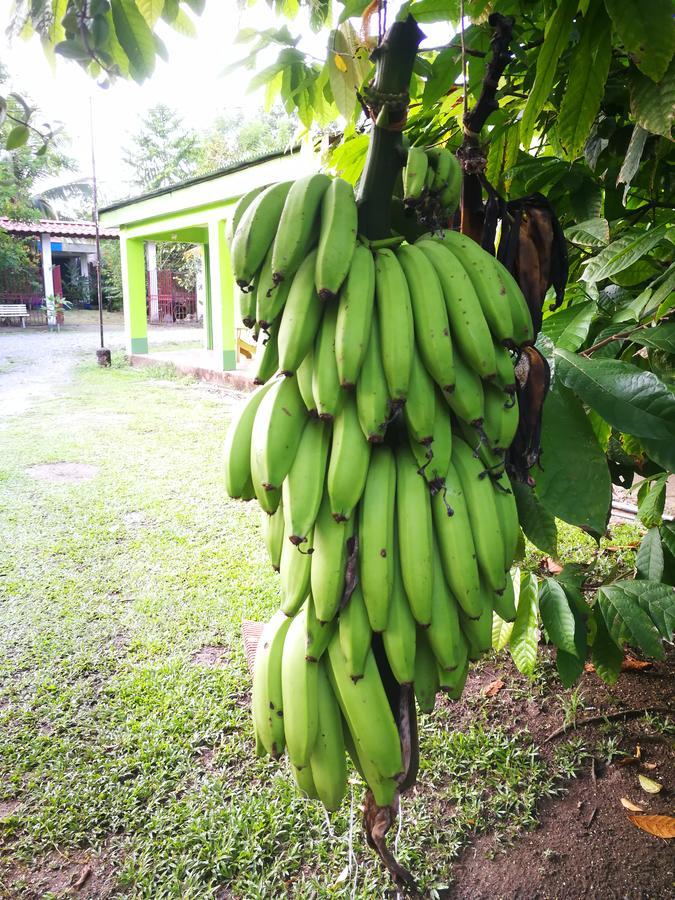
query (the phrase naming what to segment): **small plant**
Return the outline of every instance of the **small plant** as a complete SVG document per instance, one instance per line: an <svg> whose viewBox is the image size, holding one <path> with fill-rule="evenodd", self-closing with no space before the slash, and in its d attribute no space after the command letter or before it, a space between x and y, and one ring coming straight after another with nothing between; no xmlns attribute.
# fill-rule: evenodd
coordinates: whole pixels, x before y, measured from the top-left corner
<svg viewBox="0 0 675 900"><path fill-rule="evenodd" d="M564 715L564 727L572 727L576 725L577 715L579 711L584 709L585 705L583 701L583 696L581 692L581 688L579 686L570 692L569 696L560 698L561 707Z"/></svg>

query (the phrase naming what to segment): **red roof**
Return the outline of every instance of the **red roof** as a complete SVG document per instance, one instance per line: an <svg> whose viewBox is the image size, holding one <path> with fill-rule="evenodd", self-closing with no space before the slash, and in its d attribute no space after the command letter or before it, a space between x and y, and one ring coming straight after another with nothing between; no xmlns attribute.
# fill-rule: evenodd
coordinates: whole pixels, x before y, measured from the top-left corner
<svg viewBox="0 0 675 900"><path fill-rule="evenodd" d="M33 222L23 222L11 220L7 217L0 217L0 229L10 233L37 236L48 233L52 238L65 237L82 237L95 238L95 227L92 221L75 221L41 220ZM99 227L99 234L101 238L119 238L119 231L115 228L105 228Z"/></svg>

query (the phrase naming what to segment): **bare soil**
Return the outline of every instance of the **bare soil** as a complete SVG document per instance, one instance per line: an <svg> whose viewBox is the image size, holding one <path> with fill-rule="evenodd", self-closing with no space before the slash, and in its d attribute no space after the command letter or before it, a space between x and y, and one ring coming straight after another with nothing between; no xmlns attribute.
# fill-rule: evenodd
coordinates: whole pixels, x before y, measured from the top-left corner
<svg viewBox="0 0 675 900"><path fill-rule="evenodd" d="M643 718L580 725L584 718L649 707L675 708L675 659L641 671L624 673L615 687L609 690L594 673L586 672L581 683L585 708L577 715L577 727L547 743L546 738L562 724L562 709L548 697L526 704L510 695L521 679L509 661L482 668L468 683L467 697L479 693L498 678L506 684L490 701L490 721L529 729L544 756L552 753L557 742L572 734L581 737L591 752L608 733L617 736L620 748L630 759L640 747L640 762L626 765L618 758L607 765L593 755L584 774L567 784L564 796L541 803L539 828L518 838L511 847L503 848L489 835L476 838L453 867L453 886L442 895L448 900L583 900L594 898L601 900L657 900L674 896L675 862L673 842L651 836L632 824L620 798L628 799L649 814L675 815L675 739L646 728ZM648 794L639 785L638 774L646 775L664 786L659 794ZM471 717L465 703L456 705L459 719Z"/></svg>

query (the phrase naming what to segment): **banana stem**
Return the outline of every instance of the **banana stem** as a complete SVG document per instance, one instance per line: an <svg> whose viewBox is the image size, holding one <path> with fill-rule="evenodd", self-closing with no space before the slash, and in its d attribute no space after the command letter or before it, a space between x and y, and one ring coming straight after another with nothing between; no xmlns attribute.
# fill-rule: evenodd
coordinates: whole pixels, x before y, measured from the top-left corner
<svg viewBox="0 0 675 900"><path fill-rule="evenodd" d="M373 123L367 157L358 192L357 203L359 210L359 231L371 241L389 238L391 230L391 202L395 182L404 161L402 130L405 124L409 102L409 86L418 46L423 35L413 17L409 16L405 21L395 22L387 32L382 42L373 53L376 66L375 76L365 93L364 100Z"/></svg>

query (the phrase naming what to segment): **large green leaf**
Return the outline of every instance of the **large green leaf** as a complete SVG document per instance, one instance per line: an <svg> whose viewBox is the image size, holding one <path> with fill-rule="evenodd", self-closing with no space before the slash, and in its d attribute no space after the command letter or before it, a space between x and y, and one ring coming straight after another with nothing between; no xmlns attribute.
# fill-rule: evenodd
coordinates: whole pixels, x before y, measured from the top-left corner
<svg viewBox="0 0 675 900"><path fill-rule="evenodd" d="M630 103L631 111L638 124L650 132L670 137L672 129L673 116L675 112L675 63L671 65L661 81L656 84L647 77L636 72L630 80Z"/></svg>
<svg viewBox="0 0 675 900"><path fill-rule="evenodd" d="M352 17L361 17L366 8L370 5L370 0L344 0L343 8L340 14L338 22L341 23Z"/></svg>
<svg viewBox="0 0 675 900"><path fill-rule="evenodd" d="M675 395L651 372L642 370L621 360L587 358L557 349L553 352L556 363L556 377L619 431L636 436L660 440L675 440Z"/></svg>
<svg viewBox="0 0 675 900"><path fill-rule="evenodd" d="M593 610L593 617L595 629L595 635L592 648L592 661L597 673L602 680L611 685L617 681L620 671L623 658L623 651L613 640L608 631L600 606L597 603Z"/></svg>
<svg viewBox="0 0 675 900"><path fill-rule="evenodd" d="M636 332L631 336L631 340L643 346L659 349L675 355L675 322L666 322L650 328L641 330Z"/></svg>
<svg viewBox="0 0 675 900"><path fill-rule="evenodd" d="M558 648L570 654L576 654L575 635L575 620L565 592L560 584L553 578L544 578L539 590L539 607L542 621L550 641Z"/></svg>
<svg viewBox="0 0 675 900"><path fill-rule="evenodd" d="M515 664L519 671L529 677L533 674L536 663L538 640L537 578L529 573L522 576L520 587L517 612L509 642L510 651Z"/></svg>
<svg viewBox="0 0 675 900"><path fill-rule="evenodd" d="M570 71L558 118L558 137L570 157L575 158L583 152L585 143L600 108L612 55L611 32L604 8L599 2L594 8L590 20L584 23L582 37L570 63Z"/></svg>
<svg viewBox="0 0 675 900"><path fill-rule="evenodd" d="M431 73L426 81L423 96L423 103L425 107L431 106L450 89L461 70L460 58L456 49L445 49L438 54L431 65Z"/></svg>
<svg viewBox="0 0 675 900"><path fill-rule="evenodd" d="M139 10L150 27L152 28L160 17L164 7L164 0L137 0L137 5Z"/></svg>
<svg viewBox="0 0 675 900"><path fill-rule="evenodd" d="M548 513L569 523L601 534L605 531L611 503L611 480L604 453L599 445L592 427L579 401L570 392L556 384L548 395L544 406L541 441L542 450L541 471L536 473L536 496Z"/></svg>
<svg viewBox="0 0 675 900"><path fill-rule="evenodd" d="M420 23L441 21L455 24L459 23L460 4L459 0L414 0L407 5L407 13L413 15L416 20Z"/></svg>
<svg viewBox="0 0 675 900"><path fill-rule="evenodd" d="M547 23L545 40L537 56L536 72L535 79L523 112L521 122L521 139L525 149L529 148L537 118L549 98L555 79L558 62L563 51L567 45L573 19L578 6L578 0L562 0Z"/></svg>
<svg viewBox="0 0 675 900"><path fill-rule="evenodd" d="M636 556L636 562L637 574L640 579L659 582L663 574L664 562L664 556L660 533L657 526L649 529L643 538Z"/></svg>
<svg viewBox="0 0 675 900"><path fill-rule="evenodd" d="M654 81L659 81L667 69L675 50L675 25L673 21L673 9L671 0L650 0L646 6L640 8L634 0L605 0L606 7L618 36L633 60L643 73Z"/></svg>
<svg viewBox="0 0 675 900"><path fill-rule="evenodd" d="M675 589L669 586L645 580L646 581L623 581L602 587L598 593L597 601L611 637L616 644L620 646L626 641L653 658L664 659L664 654L661 638L671 640L675 624Z"/></svg>
<svg viewBox="0 0 675 900"><path fill-rule="evenodd" d="M627 268L645 255L662 240L666 237L667 227L663 225L648 231L632 229L626 234L606 247L588 262L581 279L588 282L601 281Z"/></svg>
<svg viewBox="0 0 675 900"><path fill-rule="evenodd" d="M600 247L605 246L609 243L610 236L609 227L607 220L601 217L591 219L580 222L565 229L565 236L569 242L582 246Z"/></svg>
<svg viewBox="0 0 675 900"><path fill-rule="evenodd" d="M537 547L544 552L553 557L557 556L557 530L554 517L545 509L530 486L514 482L512 486L517 505L520 524L527 538Z"/></svg>
<svg viewBox="0 0 675 900"><path fill-rule="evenodd" d="M638 493L638 518L648 529L660 525L665 505L666 494L667 472L650 481L646 481L642 484Z"/></svg>
<svg viewBox="0 0 675 900"><path fill-rule="evenodd" d="M118 41L129 60L131 76L140 83L147 78L153 72L155 64L155 46L151 30L138 8L134 0L111 0L113 22Z"/></svg>
<svg viewBox="0 0 675 900"><path fill-rule="evenodd" d="M352 118L354 112L356 100L356 81L348 44L346 37L340 30L334 30L330 32L329 43L329 52L327 61L330 85L335 103L341 115L348 121Z"/></svg>
<svg viewBox="0 0 675 900"><path fill-rule="evenodd" d="M587 337L591 322L597 310L595 301L589 300L565 308L545 316L542 327L543 333L551 340L553 344L564 349L577 350Z"/></svg>

